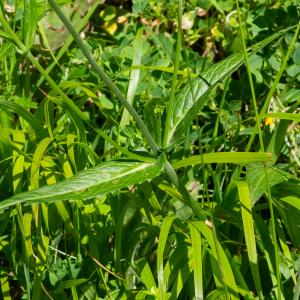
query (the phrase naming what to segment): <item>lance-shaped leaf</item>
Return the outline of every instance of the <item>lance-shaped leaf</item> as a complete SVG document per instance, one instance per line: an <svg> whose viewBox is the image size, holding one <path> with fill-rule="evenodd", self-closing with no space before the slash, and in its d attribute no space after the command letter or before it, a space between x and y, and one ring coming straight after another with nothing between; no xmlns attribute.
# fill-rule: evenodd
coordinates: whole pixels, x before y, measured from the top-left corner
<svg viewBox="0 0 300 300"><path fill-rule="evenodd" d="M184 134L194 118L196 117L199 112L208 102L208 96L218 83L225 79L240 67L244 62L244 53L235 53L227 58L209 67L201 74L201 78L196 79L192 79L192 83L188 82L181 92L179 92L175 98L170 129L170 130L167 134L167 145L170 141L175 133L174 142ZM249 55L253 54L264 47L272 41L280 36L280 35L287 30L283 30L269 37L258 44L251 47Z"/></svg>
<svg viewBox="0 0 300 300"><path fill-rule="evenodd" d="M38 189L18 194L4 201L0 202L0 211L17 204L25 203L26 204L46 202L72 200L93 198L119 189L131 185L141 183L147 180L150 180L159 175L163 168L165 160L164 156L161 156L158 160L153 163L132 162L118 161L110 161L80 172L71 178L56 184L45 186Z"/></svg>

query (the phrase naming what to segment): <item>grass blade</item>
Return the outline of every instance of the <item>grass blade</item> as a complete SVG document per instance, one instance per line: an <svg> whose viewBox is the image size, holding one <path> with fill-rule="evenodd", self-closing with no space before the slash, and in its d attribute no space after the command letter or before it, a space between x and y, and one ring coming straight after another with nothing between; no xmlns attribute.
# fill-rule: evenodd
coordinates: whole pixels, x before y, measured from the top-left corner
<svg viewBox="0 0 300 300"><path fill-rule="evenodd" d="M130 79L128 87L127 96L127 100L132 106L133 104L134 98L138 84L140 75L140 71L139 69L135 69L131 71L130 75ZM142 51L142 45L143 43L142 36L144 29L140 28L137 33L134 41L133 50L133 56L132 65L138 65L141 63ZM124 126L128 125L130 120L130 116L128 110L124 110L122 116L120 123L120 126Z"/></svg>
<svg viewBox="0 0 300 300"><path fill-rule="evenodd" d="M252 215L252 208L249 189L248 184L244 181L239 181L236 183L238 189L239 197L241 205L241 212L242 216L243 228L246 244L250 267L252 274L255 286L259 299L263 299L263 295L261 285L258 265L257 256L256 243L253 223L254 223Z"/></svg>
<svg viewBox="0 0 300 300"><path fill-rule="evenodd" d="M200 233L191 222L189 226L191 236L192 246L192 250L193 256L192 260L194 277L194 281L195 299L200 300L204 299L203 296L203 286L202 265L202 248L201 235Z"/></svg>
<svg viewBox="0 0 300 300"><path fill-rule="evenodd" d="M263 162L271 160L271 155L268 153L263 153L241 152L215 152L213 153L204 153L206 154L192 156L173 163L172 162L172 166L176 169L187 166L191 165L215 163L228 163L241 164L245 164L253 162Z"/></svg>
<svg viewBox="0 0 300 300"><path fill-rule="evenodd" d="M163 264L164 260L164 252L168 237L171 226L176 217L172 216L169 216L164 219L164 220L160 230L158 246L157 255L157 269L158 283L159 295L162 300L166 299L167 286L168 286L167 282L167 278L164 277L164 268Z"/></svg>
<svg viewBox="0 0 300 300"><path fill-rule="evenodd" d="M224 287L225 296L229 294L230 295L230 299L234 299L239 300L238 290L232 270L230 264L226 255L222 247L219 242L214 238L212 230L203 222L198 222L192 222L200 232L208 243L211 249L212 259L212 267L215 271L216 284L221 283L220 287ZM218 255L221 258L218 261ZM216 240L216 244L215 241Z"/></svg>

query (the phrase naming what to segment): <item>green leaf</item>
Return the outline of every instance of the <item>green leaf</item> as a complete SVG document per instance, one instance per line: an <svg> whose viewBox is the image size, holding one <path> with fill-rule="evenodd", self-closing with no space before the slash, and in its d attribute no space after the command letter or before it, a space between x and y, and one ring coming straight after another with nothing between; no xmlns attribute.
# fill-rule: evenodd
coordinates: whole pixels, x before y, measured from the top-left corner
<svg viewBox="0 0 300 300"><path fill-rule="evenodd" d="M202 263L202 248L201 235L200 233L192 223L189 223L189 227L191 236L192 246L192 254L193 254L192 259L194 278L195 299L203 299L203 284Z"/></svg>
<svg viewBox="0 0 300 300"><path fill-rule="evenodd" d="M293 244L296 248L300 246L300 221L299 198L295 199L296 198L287 196L280 199L280 201L276 207L280 215L283 220L283 223Z"/></svg>
<svg viewBox="0 0 300 300"><path fill-rule="evenodd" d="M133 56L132 65L136 65L141 64L143 39L142 39L144 28L140 28L137 33L134 41L133 50ZM130 81L128 86L127 97L128 102L132 105L134 100L134 98L138 84L140 75L140 71L141 70L137 69L136 70L132 70L130 74ZM120 124L120 126L125 126L129 124L130 118L129 112L125 109L124 109Z"/></svg>
<svg viewBox="0 0 300 300"><path fill-rule="evenodd" d="M11 101L5 100L0 100L0 109L3 109L6 113L9 112L13 112L25 119L28 123L34 130L40 139L48 135L46 133L41 123L29 112L26 110L21 106Z"/></svg>
<svg viewBox="0 0 300 300"><path fill-rule="evenodd" d="M213 231L203 222L196 221L192 223L201 233L205 239L208 243L211 249L211 262L215 277L216 285L220 287L227 288L231 299L239 299L238 291L232 269L223 248L219 242L214 236Z"/></svg>
<svg viewBox="0 0 300 300"><path fill-rule="evenodd" d="M191 122L197 115L202 108L206 105L209 99L208 96L220 81L224 80L240 67L244 62L244 53L236 53L232 55L208 68L201 74L201 78L196 79L192 81L192 84L188 83L178 95L175 98L172 114L172 120L171 129L168 133L166 145L168 145L175 133L175 140L179 139L185 133ZM251 53L250 55L256 52L281 35L285 30L274 34L258 44L251 47Z"/></svg>
<svg viewBox="0 0 300 300"><path fill-rule="evenodd" d="M26 203L24 204L58 201L85 199L93 198L119 189L131 185L140 183L153 178L159 175L163 168L164 162L164 157L162 156L154 163L127 162L121 161L111 161L80 172L71 178L56 184L45 186L41 188L16 195L4 201L0 202L0 211L17 204Z"/></svg>
<svg viewBox="0 0 300 300"><path fill-rule="evenodd" d="M164 299L166 294L168 284L167 283L168 278L165 278L164 273L163 260L164 262L164 252L165 248L168 238L170 229L172 224L175 219L175 217L173 216L169 216L164 219L159 236L158 248L157 253L157 268L158 284L159 294L161 299Z"/></svg>
<svg viewBox="0 0 300 300"><path fill-rule="evenodd" d="M136 262L137 268L139 271L139 275L140 275L143 282L148 290L149 291L157 286L156 285L156 284L148 262L145 258L141 258Z"/></svg>
<svg viewBox="0 0 300 300"><path fill-rule="evenodd" d="M39 182L40 168L43 157L45 154L45 152L52 140L51 138L47 137L48 138L44 138L38 145L35 151L33 156L33 160L31 166L31 188L33 189L37 189L39 186Z"/></svg>
<svg viewBox="0 0 300 300"><path fill-rule="evenodd" d="M216 152L212 153L206 153L202 155L197 155L186 158L175 162L171 165L176 169L183 167L205 163L205 164L214 163L226 163L245 164L253 162L262 162L271 160L271 155L268 153L262 153L240 152Z"/></svg>
<svg viewBox="0 0 300 300"><path fill-rule="evenodd" d="M250 164L247 168L246 180L248 184L250 189L252 205L254 205L259 198L268 190L268 184L270 188L284 181L286 181L292 176L287 173L277 168L273 167L266 167L260 164ZM268 178L268 182L266 179L266 174ZM265 168L267 169L265 173Z"/></svg>
<svg viewBox="0 0 300 300"><path fill-rule="evenodd" d="M35 0L25 0L24 3L24 19L23 30L25 45L29 50L32 46L34 41L38 20L38 16L37 1Z"/></svg>
<svg viewBox="0 0 300 300"><path fill-rule="evenodd" d="M280 199L281 201L285 202L299 210L300 210L300 198L291 196L286 196L288 197L284 197Z"/></svg>
<svg viewBox="0 0 300 300"><path fill-rule="evenodd" d="M248 256L251 270L255 286L257 293L262 300L263 298L258 265L256 244L255 237L254 227L254 223L252 215L252 208L249 189L248 184L244 181L240 181L236 182L238 190L241 206L241 210L243 225L243 230L244 232Z"/></svg>

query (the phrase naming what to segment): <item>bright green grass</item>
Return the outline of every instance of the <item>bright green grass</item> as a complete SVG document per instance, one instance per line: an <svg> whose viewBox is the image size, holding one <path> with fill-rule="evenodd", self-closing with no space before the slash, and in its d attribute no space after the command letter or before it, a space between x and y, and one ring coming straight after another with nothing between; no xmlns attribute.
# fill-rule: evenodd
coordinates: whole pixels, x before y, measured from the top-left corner
<svg viewBox="0 0 300 300"><path fill-rule="evenodd" d="M298 14L292 13L295 8L293 1L266 9L258 4L250 6L242 2L227 1L229 9L213 0L202 12L190 1L167 2L167 10L162 6L135 0L132 15L119 7L96 2L66 1L73 6L51 0L47 2L28 0L1 4L0 76L3 82L0 99L0 268L1 298L7 299L298 299L300 293L299 258L300 235L299 126L299 74L295 72L299 64L299 31ZM277 16L273 24L279 24L285 11L291 23L274 31L255 16ZM200 57L190 46L196 40L213 43L201 47L207 58ZM160 25L141 23L141 16L153 21L160 18ZM259 36L257 28L269 28L265 36ZM188 18L194 22L194 27L186 29ZM200 31L206 19L208 28ZM244 23L246 13L251 21ZM233 46L228 48L228 35Z"/></svg>

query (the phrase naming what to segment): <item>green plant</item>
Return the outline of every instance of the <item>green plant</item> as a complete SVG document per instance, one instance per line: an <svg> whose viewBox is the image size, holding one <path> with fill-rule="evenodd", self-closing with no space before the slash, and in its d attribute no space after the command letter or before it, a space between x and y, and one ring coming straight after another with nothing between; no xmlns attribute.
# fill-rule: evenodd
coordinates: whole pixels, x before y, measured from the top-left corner
<svg viewBox="0 0 300 300"><path fill-rule="evenodd" d="M291 87L297 91L297 74L282 78L293 51L293 61L297 63L297 42L300 24L273 33L248 48L238 6L240 37L245 51L235 53L215 63L198 58L201 64L192 60L198 56L181 42L190 34L182 31L183 5L182 0L170 4L177 19L176 46L173 39L158 33L147 40L145 36L157 29L136 26L137 16L126 16L122 9L114 6L99 6L105 32L101 39L93 29L84 40L78 33L95 14L98 4L84 5L79 1L57 5L54 0L48 0L50 6L34 0L15 3L16 14L9 15L7 4L1 3L1 76L7 83L0 100L1 127L0 146L2 164L0 214L1 227L0 250L3 260L0 279L3 298L20 297L21 291L9 291L14 282L27 292L22 296L28 299L58 298L93 299L99 297L107 299L230 299L278 298L296 298L299 293L299 252L298 218L300 198L298 172L289 153L299 142L297 125L292 125L294 132L293 146L289 149L284 146L290 121L298 121L299 93L282 103L287 112L269 111L276 91L283 98ZM56 51L44 27L46 11L51 14L56 29L72 34L64 37L66 45ZM274 69L257 67L257 60L273 61L263 51L281 51L282 64L272 79ZM266 97L252 75L258 77L265 75L271 87ZM147 8L139 1L133 1L135 6L158 18L162 12L158 10L153 13L154 4L150 0ZM276 118L282 121L271 131L268 126L260 127L264 118ZM118 46L104 48L112 42L109 27L117 23L116 35ZM249 110L241 113L243 96L247 99L250 91L253 101ZM222 17L234 4L223 7L211 1ZM251 88L245 92L244 61ZM49 52L44 54L37 36L41 37ZM117 20L118 13L129 22L121 26ZM236 82L241 83L240 98L236 98ZM58 75L50 73L56 64ZM82 11L88 15L81 19L78 15ZM193 1L188 1L187 8L194 7ZM166 27L172 16L165 18ZM71 45L73 38L78 46Z"/></svg>

